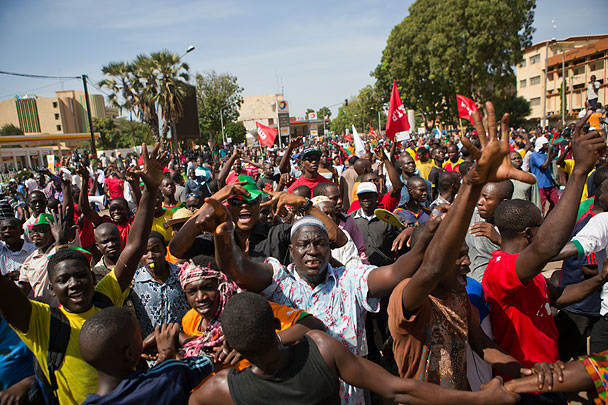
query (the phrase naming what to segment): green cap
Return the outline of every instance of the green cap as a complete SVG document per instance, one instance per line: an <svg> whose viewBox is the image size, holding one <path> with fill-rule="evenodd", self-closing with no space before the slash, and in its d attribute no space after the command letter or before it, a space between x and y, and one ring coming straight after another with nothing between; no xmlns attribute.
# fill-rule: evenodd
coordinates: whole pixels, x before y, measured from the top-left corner
<svg viewBox="0 0 608 405"><path fill-rule="evenodd" d="M247 202L252 201L259 197L264 198L269 195L265 192L260 190L257 186L254 179L250 176L244 175L238 175L238 182L246 181L247 183L242 186L251 194L248 196L240 195L234 195L229 198L240 198Z"/></svg>
<svg viewBox="0 0 608 405"><path fill-rule="evenodd" d="M28 225L28 227L31 231L35 226L46 224L44 225L49 225L54 222L53 221L53 217L49 214L45 213L41 213L37 218L35 223L33 224Z"/></svg>

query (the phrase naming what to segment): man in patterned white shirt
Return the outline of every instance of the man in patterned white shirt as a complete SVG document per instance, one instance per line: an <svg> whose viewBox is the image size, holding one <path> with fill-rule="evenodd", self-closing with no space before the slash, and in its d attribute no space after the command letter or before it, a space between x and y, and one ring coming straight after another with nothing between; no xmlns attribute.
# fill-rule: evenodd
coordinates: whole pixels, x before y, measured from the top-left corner
<svg viewBox="0 0 608 405"><path fill-rule="evenodd" d="M433 234L425 232L421 244L389 266L377 267L369 265L333 268L329 263L331 250L327 230L321 221L313 217L307 216L295 222L291 229L291 244L289 250L294 262L287 267L271 256L265 263L257 263L249 260L235 242L233 233L234 225L226 208L217 201L208 199L206 205L211 208L207 213L204 205L197 222L208 231L214 232L216 253L216 259L221 270L247 290L260 293L269 300L305 310L324 322L330 334L339 340L355 355L367 355L367 344L365 340L365 319L368 312L378 312L380 298L388 295L401 280L411 275L421 263L425 248ZM341 389L342 404L364 404L363 391L343 383ZM287 199L279 198L277 210L287 203Z"/></svg>
<svg viewBox="0 0 608 405"><path fill-rule="evenodd" d="M18 274L23 262L37 248L32 244L28 243L22 238L23 230L21 227L21 223L17 218L11 217L0 220L0 238L3 242L0 246L0 275L5 276L10 276L16 273L18 279Z"/></svg>

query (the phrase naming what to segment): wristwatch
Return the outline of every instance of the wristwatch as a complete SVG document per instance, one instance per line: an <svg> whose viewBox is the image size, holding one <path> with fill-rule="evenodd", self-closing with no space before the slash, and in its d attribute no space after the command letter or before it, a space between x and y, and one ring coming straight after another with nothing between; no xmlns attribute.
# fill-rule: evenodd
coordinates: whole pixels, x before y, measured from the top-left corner
<svg viewBox="0 0 608 405"><path fill-rule="evenodd" d="M304 197L306 198L306 203L302 206L300 210L302 213L306 213L313 205L312 199Z"/></svg>

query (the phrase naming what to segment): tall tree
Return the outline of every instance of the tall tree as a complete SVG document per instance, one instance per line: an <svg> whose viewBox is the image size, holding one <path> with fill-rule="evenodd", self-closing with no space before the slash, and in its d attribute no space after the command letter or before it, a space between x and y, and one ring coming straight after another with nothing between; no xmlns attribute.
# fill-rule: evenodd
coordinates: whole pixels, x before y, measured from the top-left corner
<svg viewBox="0 0 608 405"><path fill-rule="evenodd" d="M405 106L419 111L425 118L428 128L440 120L450 123L456 122L457 116L455 94L460 93L481 101L490 97L494 99L506 98L515 84L514 66L521 61L523 49L531 44L535 4L536 0L439 0L429 1L417 0L409 9L409 15L401 23L394 27L389 37L380 63L372 74L377 79L376 88L384 101L388 101L392 80L396 80Z"/></svg>
<svg viewBox="0 0 608 405"><path fill-rule="evenodd" d="M225 125L229 122L237 121L239 114L238 110L243 100L241 95L243 88L239 86L237 78L229 73L221 73L219 74L214 71L210 71L202 74L198 72L195 76L199 118L201 130L201 136L203 141L217 144L222 144L221 132L222 128L222 121Z"/></svg>
<svg viewBox="0 0 608 405"><path fill-rule="evenodd" d="M326 116L328 120L331 117L332 113L330 109L328 107L324 106L317 111L317 115L319 119L324 119Z"/></svg>

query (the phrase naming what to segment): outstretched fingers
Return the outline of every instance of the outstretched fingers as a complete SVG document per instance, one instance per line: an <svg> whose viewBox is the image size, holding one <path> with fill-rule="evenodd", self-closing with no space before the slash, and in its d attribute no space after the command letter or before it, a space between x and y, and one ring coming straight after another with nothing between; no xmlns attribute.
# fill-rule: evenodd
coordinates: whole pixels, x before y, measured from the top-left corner
<svg viewBox="0 0 608 405"><path fill-rule="evenodd" d="M496 113L492 102L488 100L485 104L488 124L489 134L489 139L490 141L494 140L498 140L497 130L497 126Z"/></svg>
<svg viewBox="0 0 608 405"><path fill-rule="evenodd" d="M581 118L577 120L572 138L575 139L581 136L582 129L585 124L593 112L588 110L584 117Z"/></svg>
<svg viewBox="0 0 608 405"><path fill-rule="evenodd" d="M505 113L502 118L501 121L501 136L500 141L503 142L508 142L509 136L509 121L510 117L509 113Z"/></svg>
<svg viewBox="0 0 608 405"><path fill-rule="evenodd" d="M482 147L485 147L488 141L486 131L484 126L483 125L481 114L479 111L476 111L471 114L472 121L477 133Z"/></svg>

